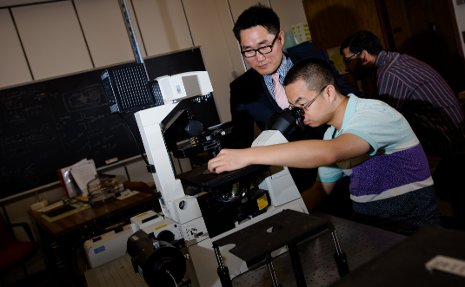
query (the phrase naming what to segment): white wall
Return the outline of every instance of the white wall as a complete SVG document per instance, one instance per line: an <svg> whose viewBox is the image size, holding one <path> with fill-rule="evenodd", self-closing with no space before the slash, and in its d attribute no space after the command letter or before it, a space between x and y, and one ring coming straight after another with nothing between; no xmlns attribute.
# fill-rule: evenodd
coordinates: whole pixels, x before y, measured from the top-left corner
<svg viewBox="0 0 465 287"><path fill-rule="evenodd" d="M273 9L273 10L277 12L280 18L281 26L281 30L286 31L290 31L292 26L293 25L301 23L307 23L305 12L301 1L292 1L274 0L270 0L270 5Z"/></svg>

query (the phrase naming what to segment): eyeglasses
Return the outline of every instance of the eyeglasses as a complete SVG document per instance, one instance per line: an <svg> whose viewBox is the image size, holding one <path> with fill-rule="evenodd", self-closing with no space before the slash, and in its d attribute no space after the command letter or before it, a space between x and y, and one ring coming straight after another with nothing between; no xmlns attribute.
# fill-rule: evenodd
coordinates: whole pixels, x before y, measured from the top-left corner
<svg viewBox="0 0 465 287"><path fill-rule="evenodd" d="M359 55L361 52L356 52L358 53L353 53L352 55L348 57L344 57L343 59L345 63L349 63L352 59Z"/></svg>
<svg viewBox="0 0 465 287"><path fill-rule="evenodd" d="M328 85L325 85L314 98L298 107L291 104L289 108L292 109L299 109L302 117L304 113L304 112L310 108L310 107L315 101L321 93L325 90Z"/></svg>
<svg viewBox="0 0 465 287"><path fill-rule="evenodd" d="M241 51L241 54L246 58L250 58L256 56L257 51L258 52L262 55L268 54L272 52L274 44L276 41L278 37L279 33L277 34L276 34L271 44L269 45L263 46L256 49L250 49Z"/></svg>

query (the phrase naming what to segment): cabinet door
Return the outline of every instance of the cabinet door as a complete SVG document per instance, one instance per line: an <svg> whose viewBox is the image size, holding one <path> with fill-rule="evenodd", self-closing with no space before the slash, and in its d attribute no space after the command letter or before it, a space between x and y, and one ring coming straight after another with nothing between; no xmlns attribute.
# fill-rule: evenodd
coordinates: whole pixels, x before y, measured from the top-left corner
<svg viewBox="0 0 465 287"><path fill-rule="evenodd" d="M147 55L151 56L163 54L174 51L189 48L194 45L189 31L189 27L184 12L183 6L181 0L132 0L133 8L134 12L137 16L137 23L142 35L141 40L143 42Z"/></svg>
<svg viewBox="0 0 465 287"><path fill-rule="evenodd" d="M30 64L33 77L34 80L48 78L85 70L93 67L83 34L76 14L71 1L61 1L27 6L19 6L11 9L18 31L26 52L26 56Z"/></svg>
<svg viewBox="0 0 465 287"><path fill-rule="evenodd" d="M92 59L95 67L101 67L123 62L131 61L135 60L134 54L131 47L127 31L124 23L122 14L118 0L101 0L97 1L91 0L75 0L76 11L81 23L83 32L85 36Z"/></svg>
<svg viewBox="0 0 465 287"><path fill-rule="evenodd" d="M238 74L242 74L244 70L244 66L237 45L233 39L234 37L232 31L233 24L230 11L226 1L212 0L204 0L202 5L199 5L198 0L186 0L183 1L193 40L195 46L200 46L205 65L211 79L214 92L214 97L221 121L225 122L230 120L229 95L229 84Z"/></svg>
<svg viewBox="0 0 465 287"><path fill-rule="evenodd" d="M241 13L246 9L253 5L260 4L264 5L269 7L270 5L268 0L259 0L261 1L253 0L237 0L233 1L226 1L229 2L230 11L234 21L235 22Z"/></svg>
<svg viewBox="0 0 465 287"><path fill-rule="evenodd" d="M286 32L291 30L293 25L303 23L307 23L307 21L303 5L301 0L288 0L284 1L280 0L270 0L271 6L273 10L277 13L280 19L281 30Z"/></svg>
<svg viewBox="0 0 465 287"><path fill-rule="evenodd" d="M304 23L307 23L307 21L304 8L301 0L285 0L287 1L279 0L260 1L252 0L242 0L238 1L230 1L231 14L234 20L235 21L242 12L246 9L253 5L260 4L270 7L274 10L280 19L281 30L286 32L291 30L293 25Z"/></svg>
<svg viewBox="0 0 465 287"><path fill-rule="evenodd" d="M24 53L8 9L0 9L0 37L2 40L2 46L0 56L0 88L32 80L31 76Z"/></svg>

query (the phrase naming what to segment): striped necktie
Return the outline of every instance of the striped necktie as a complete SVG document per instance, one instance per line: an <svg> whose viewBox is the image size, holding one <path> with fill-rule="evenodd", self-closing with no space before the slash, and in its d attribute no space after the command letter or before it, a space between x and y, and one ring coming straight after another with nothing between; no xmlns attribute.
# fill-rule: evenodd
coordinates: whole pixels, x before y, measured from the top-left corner
<svg viewBox="0 0 465 287"><path fill-rule="evenodd" d="M274 91L275 99L278 105L283 109L288 108L289 104L284 88L279 81L279 73L277 72L273 74L272 75L273 83L274 87Z"/></svg>

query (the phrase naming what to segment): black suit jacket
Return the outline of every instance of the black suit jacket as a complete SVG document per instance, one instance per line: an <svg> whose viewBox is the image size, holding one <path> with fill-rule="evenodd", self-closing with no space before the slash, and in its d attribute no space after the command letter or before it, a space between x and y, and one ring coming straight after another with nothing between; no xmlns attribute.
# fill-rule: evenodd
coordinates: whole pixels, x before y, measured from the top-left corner
<svg viewBox="0 0 465 287"><path fill-rule="evenodd" d="M277 104L273 97L269 92L266 86L262 75L261 75L253 69L250 69L233 81L230 85L230 101L232 129L232 141L228 144L232 147L239 147L237 148L249 147L255 138L254 127L255 122L260 130L265 130L271 118L276 114L281 112L282 110ZM349 86L343 78L339 75L325 52L305 44L304 49L298 49L286 55L291 58L294 64L300 60L309 57L323 59L331 65L336 76L336 80L340 90L344 94L355 93L355 90ZM311 132L312 128L306 126L306 132L304 137L294 137L295 139L314 138L316 132Z"/></svg>
<svg viewBox="0 0 465 287"><path fill-rule="evenodd" d="M225 141L223 146L228 147L239 148L250 147L255 137L255 133L254 122L261 131L266 129L271 118L282 111L266 87L263 77L252 68L230 83L230 99L232 131ZM311 45L304 45L296 49L287 54L294 64L298 61L304 58L310 57L322 59L331 64L336 75L337 83L341 92L346 94L354 91L337 72L329 58L325 52L315 48ZM316 177L316 169L307 170L295 169L290 169L298 188L302 191L312 185ZM307 127L303 130L296 129L292 135L285 136L290 140L311 139L321 139L327 127L323 126L318 128ZM299 177L297 173L303 173Z"/></svg>

